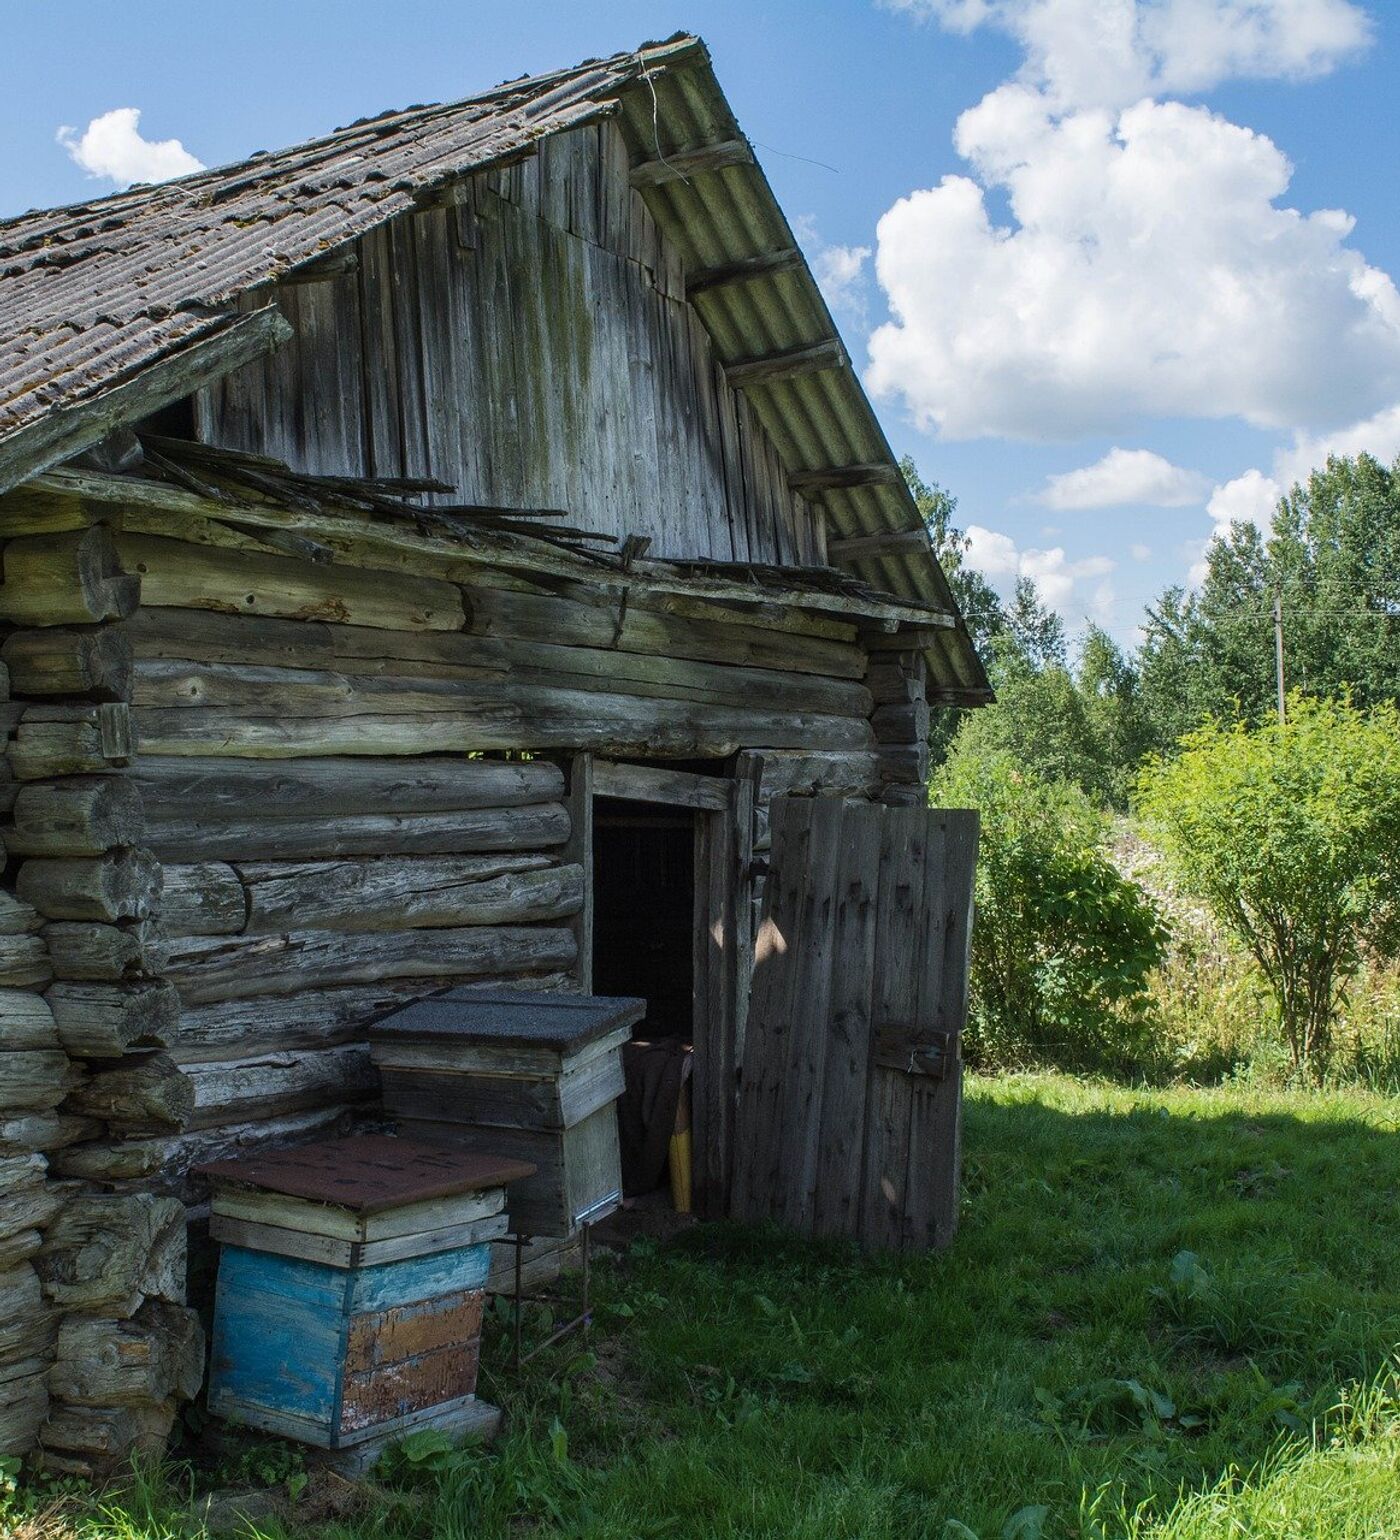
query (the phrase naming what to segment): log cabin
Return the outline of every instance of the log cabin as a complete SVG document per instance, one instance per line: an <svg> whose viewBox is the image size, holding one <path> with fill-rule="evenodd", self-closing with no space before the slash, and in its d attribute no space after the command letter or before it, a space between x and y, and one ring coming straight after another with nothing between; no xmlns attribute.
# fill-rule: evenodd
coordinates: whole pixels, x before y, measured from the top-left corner
<svg viewBox="0 0 1400 1540"><path fill-rule="evenodd" d="M202 1335L185 1270L186 1225L208 1213L195 1164L376 1124L367 1025L402 1003L461 982L647 998L650 1032L692 1043L696 1205L886 1246L944 1244L956 1218L958 1070L976 820L926 808L929 708L988 701L988 684L914 503L806 263L696 38L683 36L454 103L383 114L280 153L0 224L0 817L0 1454L34 1450L51 1470L89 1472L162 1441L204 1377Z"/></svg>

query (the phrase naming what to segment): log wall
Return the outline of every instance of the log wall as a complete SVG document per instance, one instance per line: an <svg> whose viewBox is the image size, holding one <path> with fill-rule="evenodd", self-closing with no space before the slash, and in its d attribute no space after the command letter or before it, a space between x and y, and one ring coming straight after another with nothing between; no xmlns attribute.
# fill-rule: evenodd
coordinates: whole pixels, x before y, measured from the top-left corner
<svg viewBox="0 0 1400 1540"><path fill-rule="evenodd" d="M777 794L897 796L906 771L875 720L883 679L854 620L775 603L737 606L637 582L636 587L408 558L391 547L351 539L314 563L129 484L131 501L20 490L0 502L1 619L5 887L0 892L0 1381L8 1388L0 1449L28 1449L38 1431L51 1468L93 1471L164 1439L179 1399L198 1388L202 1348L196 1319L184 1305L184 1222L204 1201L189 1168L209 1158L336 1132L377 1116L365 1025L400 1001L452 982L487 979L558 990L579 985L578 922L589 874L579 862L564 769L572 752L591 749L613 757L735 758L735 771L754 780L760 814ZM119 1359L91 1355L99 1339L123 1343Z"/></svg>
<svg viewBox="0 0 1400 1540"><path fill-rule="evenodd" d="M618 128L605 123L542 139L530 160L476 176L460 187L458 204L405 217L355 243L356 269L319 282L287 284L248 297L248 309L275 298L296 336L272 360L225 377L202 400L201 436L210 442L272 455L302 470L353 475L434 475L455 486L460 500L514 507L554 507L593 531L651 536L655 554L780 562L819 560L826 540L819 512L788 488L785 468L743 393L728 386L703 325L686 299L683 266L629 182L627 152Z"/></svg>

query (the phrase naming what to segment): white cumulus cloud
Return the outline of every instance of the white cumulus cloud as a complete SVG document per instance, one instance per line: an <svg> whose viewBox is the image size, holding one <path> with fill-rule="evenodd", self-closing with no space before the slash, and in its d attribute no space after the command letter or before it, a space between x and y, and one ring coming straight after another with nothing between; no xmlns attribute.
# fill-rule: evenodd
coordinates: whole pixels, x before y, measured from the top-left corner
<svg viewBox="0 0 1400 1540"><path fill-rule="evenodd" d="M139 131L140 109L122 106L93 118L81 134L69 126L59 127L56 137L76 164L93 177L108 179L123 187L135 182L159 182L204 169L203 163L187 151L179 139L147 140Z"/></svg>
<svg viewBox="0 0 1400 1540"><path fill-rule="evenodd" d="M829 244L823 240L812 215L800 215L793 221L794 231L807 256L815 278L833 312L852 316L864 324L866 317L865 270L872 253L870 246Z"/></svg>
<svg viewBox="0 0 1400 1540"><path fill-rule="evenodd" d="M1210 481L1201 474L1175 465L1154 451L1113 448L1094 464L1050 477L1038 500L1060 510L1081 510L1140 505L1159 507L1180 507L1203 501L1210 489Z"/></svg>
<svg viewBox="0 0 1400 1540"><path fill-rule="evenodd" d="M1213 523L1215 535L1225 535L1233 523L1253 523L1262 529L1267 527L1282 491L1277 481L1255 468L1214 488L1205 510Z"/></svg>
<svg viewBox="0 0 1400 1540"><path fill-rule="evenodd" d="M978 177L955 176L900 199L879 221L876 269L893 317L871 335L869 383L879 396L904 399L917 425L953 439L992 435L1037 439L1115 432L1146 416L1241 418L1260 427L1325 431L1366 416L1400 397L1400 297L1391 279L1346 244L1353 222L1335 209L1305 214L1278 204L1292 175L1288 160L1270 140L1200 107L1145 99L1120 112L1092 109L1057 115L1036 88L1015 82L996 89L959 119L955 143ZM991 190L1006 194L1013 222L996 223L986 200Z"/></svg>
<svg viewBox="0 0 1400 1540"><path fill-rule="evenodd" d="M935 19L949 30L966 33L988 25L1015 39L1026 53L1022 75L1042 85L1060 106L1124 106L1144 96L1201 92L1231 78L1305 78L1326 73L1367 46L1374 32L1366 12L1350 0L884 0L888 7Z"/></svg>
<svg viewBox="0 0 1400 1540"><path fill-rule="evenodd" d="M1364 420L1327 434L1318 435L1298 434L1292 445L1275 456L1274 477L1285 486L1305 480L1312 469L1324 467L1329 456L1355 456L1364 452L1385 463L1393 461L1400 453L1400 405L1390 405Z"/></svg>
<svg viewBox="0 0 1400 1540"><path fill-rule="evenodd" d="M967 529L967 563L994 583L1000 580L1003 584L1018 577L1029 578L1035 583L1044 602L1058 611L1066 608L1085 584L1096 582L1086 602L1097 618L1111 612L1114 597L1111 585L1104 581L1114 569L1115 563L1104 555L1071 560L1062 547L1021 549L1010 536L972 523Z"/></svg>

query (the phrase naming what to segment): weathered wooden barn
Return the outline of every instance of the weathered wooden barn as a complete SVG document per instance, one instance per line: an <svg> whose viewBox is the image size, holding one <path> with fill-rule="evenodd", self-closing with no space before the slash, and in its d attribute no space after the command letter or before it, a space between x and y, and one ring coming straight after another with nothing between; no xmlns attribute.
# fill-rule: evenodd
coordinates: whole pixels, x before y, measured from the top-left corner
<svg viewBox="0 0 1400 1540"><path fill-rule="evenodd" d="M343 1129L377 1112L366 1025L400 1002L470 979L648 998L651 1032L693 1043L697 1204L892 1246L942 1243L955 1223L959 1055L975 820L925 808L929 706L989 699L986 681L921 522L819 292L696 38L683 37L450 104L383 114L282 153L0 224L0 804L5 820L0 920L0 1453L41 1446L52 1468L82 1470L163 1438L204 1368L184 1271L185 1224L207 1201L189 1168L203 1160Z"/></svg>

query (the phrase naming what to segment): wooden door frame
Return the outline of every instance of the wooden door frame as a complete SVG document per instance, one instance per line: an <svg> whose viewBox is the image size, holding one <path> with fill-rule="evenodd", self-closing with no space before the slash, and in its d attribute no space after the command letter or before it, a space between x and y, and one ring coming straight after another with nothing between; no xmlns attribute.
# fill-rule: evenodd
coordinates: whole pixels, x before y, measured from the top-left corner
<svg viewBox="0 0 1400 1540"><path fill-rule="evenodd" d="M582 992L592 989L593 915L593 802L599 796L689 810L695 814L692 1111L693 1119L693 1192L696 1211L704 1217L719 1217L727 1212L732 1170L737 1081L752 954L752 916L747 894L752 864L755 786L752 778L705 774L645 766L580 753L571 758L569 776L570 841L565 858L584 865L584 906L572 922L578 947L576 974Z"/></svg>

